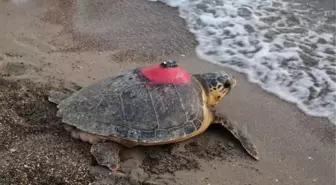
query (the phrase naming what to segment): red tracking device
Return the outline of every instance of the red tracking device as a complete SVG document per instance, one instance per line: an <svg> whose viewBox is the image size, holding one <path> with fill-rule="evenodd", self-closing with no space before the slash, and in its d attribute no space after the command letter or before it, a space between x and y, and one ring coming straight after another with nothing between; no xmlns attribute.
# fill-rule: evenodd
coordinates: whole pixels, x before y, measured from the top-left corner
<svg viewBox="0 0 336 185"><path fill-rule="evenodd" d="M160 64L156 64L140 68L140 72L149 79L150 83L161 83L180 84L189 83L191 75L184 69L178 66L175 61L170 60L163 62Z"/></svg>

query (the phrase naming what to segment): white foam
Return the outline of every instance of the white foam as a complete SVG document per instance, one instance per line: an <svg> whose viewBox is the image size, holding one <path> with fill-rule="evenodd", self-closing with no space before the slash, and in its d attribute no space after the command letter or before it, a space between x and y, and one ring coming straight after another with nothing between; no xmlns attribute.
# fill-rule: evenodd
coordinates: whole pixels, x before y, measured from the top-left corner
<svg viewBox="0 0 336 185"><path fill-rule="evenodd" d="M308 4L289 3L277 0L264 1L260 0L148 0L152 1L160 1L172 7L178 7L181 17L186 20L189 30L194 33L199 44L195 50L202 59L225 66L246 74L251 82L257 83L265 90L273 93L286 100L294 103L307 114L314 116L327 117L336 125L336 65L335 58L336 48L334 44L335 34L335 20L327 20L335 16L335 12L316 10Z"/></svg>

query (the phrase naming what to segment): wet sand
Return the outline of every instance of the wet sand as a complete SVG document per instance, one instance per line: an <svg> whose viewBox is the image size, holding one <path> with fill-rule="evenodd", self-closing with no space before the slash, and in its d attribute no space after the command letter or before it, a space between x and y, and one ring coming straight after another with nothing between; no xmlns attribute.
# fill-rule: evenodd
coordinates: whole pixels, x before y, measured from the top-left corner
<svg viewBox="0 0 336 185"><path fill-rule="evenodd" d="M194 53L195 39L187 30L182 19L178 17L177 11L160 3L152 3L145 0L87 1L32 1L16 0L17 4L7 1L0 2L0 30L0 136L0 184L139 184L145 182L149 184L184 184L205 185L244 184L267 185L271 184L294 185L333 184L335 180L335 126L329 123L327 119L307 116L292 104L286 102L262 90L257 85L249 83L244 75L200 60ZM128 178L116 178L105 169L95 165L89 153L89 144L75 140L64 130L60 121L55 115L56 109L54 105L46 101L44 95L50 88L60 88L74 82L80 86L84 86L107 76L115 74L124 69L160 62L165 59L175 59L192 73L198 73L219 70L225 70L234 74L238 81L237 86L218 107L218 111L223 112L247 128L252 135L258 148L262 160L256 161L249 157L231 135L223 129L212 127L202 135L182 143L158 147L139 147L127 150L122 153L122 168L130 174Z"/></svg>

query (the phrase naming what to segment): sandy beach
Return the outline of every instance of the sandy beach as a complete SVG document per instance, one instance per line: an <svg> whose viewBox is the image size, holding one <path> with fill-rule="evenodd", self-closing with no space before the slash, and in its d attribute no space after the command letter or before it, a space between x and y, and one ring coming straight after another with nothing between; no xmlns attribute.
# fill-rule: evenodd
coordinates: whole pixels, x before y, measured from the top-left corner
<svg viewBox="0 0 336 185"><path fill-rule="evenodd" d="M143 0L91 0L74 1L53 0L45 1L7 0L0 3L0 32L0 185L48 184L91 185L141 184L196 185L330 185L335 183L335 126L325 118L307 116L294 105L262 90L258 85L250 83L243 74L201 60L194 52L197 43L194 37L187 29L183 19L178 16L177 10L160 3ZM217 107L218 111L223 112L249 130L260 153L260 161L255 161L246 154L242 148L228 132L223 129L213 126L202 135L182 143L155 147L140 147L128 149L122 153L122 168L130 174L124 178L117 178L107 170L94 164L89 151L91 145L74 139L63 129L60 119L56 117L56 107L45 99L45 94L49 89L62 87L72 83L84 86L108 76L116 74L122 70L160 62L167 59L173 59L192 73L199 73L222 70L232 73L237 79L237 87Z"/></svg>

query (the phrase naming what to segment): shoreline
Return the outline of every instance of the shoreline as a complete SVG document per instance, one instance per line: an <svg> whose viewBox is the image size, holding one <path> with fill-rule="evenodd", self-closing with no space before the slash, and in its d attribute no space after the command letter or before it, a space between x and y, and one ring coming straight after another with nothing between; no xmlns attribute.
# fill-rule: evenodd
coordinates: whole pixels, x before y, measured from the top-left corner
<svg viewBox="0 0 336 185"><path fill-rule="evenodd" d="M202 54L196 54L197 57L201 60L205 62L209 62L210 63L226 69L230 69L228 70L233 71L236 73L242 74L245 76L245 80L246 80L250 83L258 85L258 87L269 94L286 102L294 105L303 113L308 116L323 119L327 119L330 124L336 125L336 123L333 117L328 117L327 115L323 116L318 114L319 113L315 113L308 109L297 100L294 100L291 96L291 98L286 97L286 95L279 94L274 92L275 91L271 89L267 89L263 87L263 84L257 81L249 79L248 74L245 73L240 71L239 69L235 69L235 67L225 65L217 63L214 61L209 60L205 57L199 56Z"/></svg>
<svg viewBox="0 0 336 185"><path fill-rule="evenodd" d="M32 79L37 82L58 84L62 81L69 82L75 82L79 85L83 86L110 75L116 74L122 70L161 61L167 59L175 60L183 67L192 73L200 73L209 71L224 70L234 75L238 82L236 88L218 105L218 109L248 129L256 143L261 159L258 163L250 159L243 151L223 130L211 129L201 136L176 146L188 146L183 149L178 149L176 154L166 148L154 157L145 155L142 149L131 149L125 153L125 159L124 163L131 166L142 162L143 157L152 169L165 172L159 175L152 171L146 172L151 177L162 176L161 181L170 184L192 184L196 185L211 184L216 185L229 184L236 185L241 184L266 185L273 184L290 185L299 184L312 185L317 183L322 184L332 184L335 180L335 125L331 123L325 118L313 117L305 114L295 105L265 91L256 84L249 82L245 75L228 68L224 68L198 58L197 54L191 49L194 45L195 40L190 40L193 36L187 31L182 19L178 15L176 8L167 7L143 0L130 0L123 2L114 2L100 1L104 4L98 6L109 6L114 11L124 10L117 15L129 18L118 21L118 30L122 30L123 26L128 29L132 24L137 23L135 38L125 37L120 37L118 41L126 44L115 49L97 52L96 45L86 45L84 51L65 52L60 49L79 44L70 33L63 33L64 26L39 20L48 4L28 6L32 10L36 10L36 15L12 5L8 6L7 2L0 2L0 12L5 18L0 18L0 22L7 26L1 29L4 34L0 34L0 52L2 57L0 64L0 74L6 78L13 79ZM71 140L62 130L57 130L58 136L53 135L52 132L43 132L25 136L20 132L14 129L10 133L24 138L21 143L8 135L9 144L1 140L0 145L4 145L8 150L0 151L0 156L6 156L6 161L21 170L25 169L15 164L24 164L35 160L46 166L62 171L65 166L72 170L71 174L51 174L52 178L61 176L69 180L69 184L81 184L83 179L77 178L80 173L85 179L85 185L91 178L86 177L90 170L88 145L81 142ZM168 50L170 54L152 54L144 53L142 48L136 50L135 42L146 44L148 51L156 46L160 50ZM61 157L63 166L58 164L57 160L50 159L51 165L39 158L31 160L28 156L48 155L48 153ZM105 29L114 34L113 22L118 18L112 13L104 16L110 16L111 22L107 19L98 23L106 25ZM170 43L157 42L156 37L137 40L146 30L150 34L162 36ZM97 174L93 176L99 179L95 184L113 183L109 174L99 178ZM45 174L36 171L37 183L41 183ZM26 184L23 177L17 177L17 183ZM8 128L0 125L0 133L6 133ZM22 153L13 153L8 149L16 148ZM10 25L6 20L16 21L17 25ZM138 6L142 9L152 11L139 13ZM55 15L61 14L57 8L53 7ZM172 45L177 39L182 47ZM90 15L97 16L87 20L100 20L98 15ZM37 150L29 148L35 142ZM106 38L108 42L115 41L115 38ZM10 171L11 167L3 166L5 170ZM37 119L38 115L33 114L32 118ZM167 29L167 24L175 24ZM198 164L199 168L194 168L193 164ZM101 38L104 34L95 33ZM170 168L175 172L164 171ZM166 21L162 20L161 14L165 17ZM32 22L39 23L32 27ZM21 84L28 88L29 84ZM232 143L234 147L227 149ZM25 30L19 29L20 24ZM126 158L132 158L131 163ZM41 148L48 152L46 155ZM42 108L48 104L41 104ZM190 147L188 143L195 143ZM75 172L79 166L81 170ZM132 46L128 50L127 45ZM49 146L53 145L57 150ZM147 19L142 18L147 15Z"/></svg>
<svg viewBox="0 0 336 185"><path fill-rule="evenodd" d="M187 22L188 28L196 37L198 44L196 48L198 56L203 59L246 74L252 83L257 83L263 89L287 101L295 104L308 115L318 117L327 117L332 123L336 125L335 98L334 93L336 86L333 75L335 70L332 64L335 59L334 55L336 51L335 45L333 41L335 26L332 22L335 10L324 6L327 4L335 6L335 2L327 0L322 7L317 6L314 2L298 3L299 0L292 2L270 1L268 6L266 2L256 1L247 6L244 2L223 1L214 4L204 1L195 2L191 1L177 1L173 0L163 1L157 0L173 7L178 7L179 16ZM324 40L325 44L320 44L317 40ZM305 19L312 14L314 19ZM239 14L244 10L246 14ZM293 31L298 28L302 31ZM300 11L306 9L305 13ZM306 25L316 25L311 27Z"/></svg>

